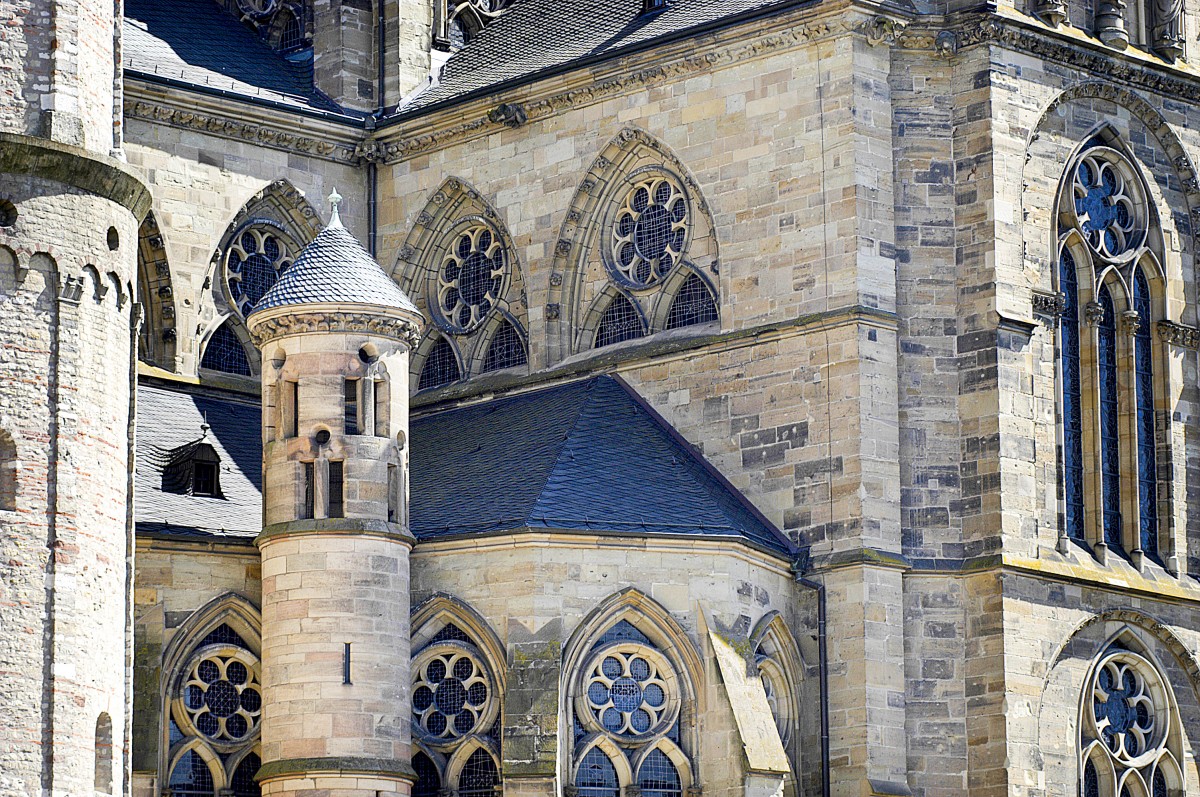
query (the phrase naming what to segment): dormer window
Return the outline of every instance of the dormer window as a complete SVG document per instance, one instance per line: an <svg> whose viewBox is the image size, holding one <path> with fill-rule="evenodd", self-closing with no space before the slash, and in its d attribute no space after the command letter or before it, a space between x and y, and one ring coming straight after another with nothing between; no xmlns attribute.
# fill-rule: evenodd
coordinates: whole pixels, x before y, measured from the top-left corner
<svg viewBox="0 0 1200 797"><path fill-rule="evenodd" d="M211 498L224 498L220 485L220 456L212 445L206 441L208 427L204 424L202 436L196 440L175 448L157 451L156 457L162 470L162 488L165 492Z"/></svg>

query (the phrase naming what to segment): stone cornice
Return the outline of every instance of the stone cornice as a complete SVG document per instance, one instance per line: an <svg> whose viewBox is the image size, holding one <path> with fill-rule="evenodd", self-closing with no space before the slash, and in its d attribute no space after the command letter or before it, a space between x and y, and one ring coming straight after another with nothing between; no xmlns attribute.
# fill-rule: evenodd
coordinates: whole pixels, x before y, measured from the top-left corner
<svg viewBox="0 0 1200 797"><path fill-rule="evenodd" d="M417 319L368 312L342 311L294 311L289 308L282 308L287 311L272 315L262 314L252 315L248 322L252 339L260 350L272 340L291 335L332 333L363 333L392 338L406 343L410 349L415 349L420 340L421 325Z"/></svg>
<svg viewBox="0 0 1200 797"><path fill-rule="evenodd" d="M142 82L127 75L125 85L124 112L127 119L138 119L250 143L316 158L349 164L361 163L360 149L364 136L363 128L358 124L336 123L307 117L300 113L290 114L285 110L261 108L249 102L243 103L236 99L213 99L181 88L177 89Z"/></svg>
<svg viewBox="0 0 1200 797"><path fill-rule="evenodd" d="M15 174L28 174L63 183L110 200L126 208L141 222L151 207L151 195L143 179L125 164L110 157L44 138L37 138L14 133L0 133L0 172Z"/></svg>
<svg viewBox="0 0 1200 797"><path fill-rule="evenodd" d="M1200 348L1200 329L1183 325L1168 321L1158 321L1157 328L1161 339L1168 343L1194 349Z"/></svg>

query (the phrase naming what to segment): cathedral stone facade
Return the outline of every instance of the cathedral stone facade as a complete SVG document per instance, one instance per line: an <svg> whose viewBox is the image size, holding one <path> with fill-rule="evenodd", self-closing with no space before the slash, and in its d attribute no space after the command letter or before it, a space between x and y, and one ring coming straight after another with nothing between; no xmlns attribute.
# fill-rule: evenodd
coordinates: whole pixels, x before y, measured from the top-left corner
<svg viewBox="0 0 1200 797"><path fill-rule="evenodd" d="M231 0L0 0L0 795L175 797L1176 797L1200 794L1200 176L1200 6L1177 0Z"/></svg>

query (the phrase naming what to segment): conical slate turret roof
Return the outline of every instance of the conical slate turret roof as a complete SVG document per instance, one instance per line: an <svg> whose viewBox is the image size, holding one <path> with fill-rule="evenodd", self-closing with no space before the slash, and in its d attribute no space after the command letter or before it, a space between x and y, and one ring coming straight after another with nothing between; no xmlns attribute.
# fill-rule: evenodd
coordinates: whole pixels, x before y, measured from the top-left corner
<svg viewBox="0 0 1200 797"><path fill-rule="evenodd" d="M330 224L305 247L293 263L252 309L250 315L277 307L335 303L371 305L396 309L419 315L418 309L374 259L341 224L337 208L340 198L335 192L331 199L333 209Z"/></svg>

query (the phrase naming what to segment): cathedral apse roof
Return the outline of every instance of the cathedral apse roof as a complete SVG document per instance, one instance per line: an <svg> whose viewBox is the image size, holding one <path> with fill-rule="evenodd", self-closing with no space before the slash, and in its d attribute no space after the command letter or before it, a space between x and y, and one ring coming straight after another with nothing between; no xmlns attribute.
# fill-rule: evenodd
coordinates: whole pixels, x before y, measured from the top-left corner
<svg viewBox="0 0 1200 797"><path fill-rule="evenodd" d="M652 537L714 537L741 541L786 558L792 555L791 543L625 383L608 375L414 417L411 422L411 526L419 540L503 533L526 529ZM138 535L250 542L261 525L261 475L260 408L244 398L189 394L188 389L142 385L138 392L138 450L135 483L135 517ZM163 477L164 452L192 444L205 421L211 427L205 438L221 458L223 497L200 497L172 492Z"/></svg>
<svg viewBox="0 0 1200 797"><path fill-rule="evenodd" d="M338 106L314 89L311 60L293 61L274 51L212 0L177 0L167 3L156 0L125 0L122 47L123 68L129 72L296 106L340 113Z"/></svg>

